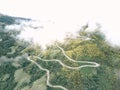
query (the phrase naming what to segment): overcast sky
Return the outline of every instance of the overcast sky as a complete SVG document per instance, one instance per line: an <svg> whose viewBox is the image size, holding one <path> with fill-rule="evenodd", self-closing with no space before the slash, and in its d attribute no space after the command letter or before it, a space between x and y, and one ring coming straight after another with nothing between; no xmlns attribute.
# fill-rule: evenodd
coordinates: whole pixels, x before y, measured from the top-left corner
<svg viewBox="0 0 120 90"><path fill-rule="evenodd" d="M41 30L36 31L32 30L23 34L23 36L28 37L35 37L33 38L37 41L36 42L46 43L54 39L62 39L63 35L65 35L64 31L65 32L73 32L73 33L80 29L81 26L87 23L89 23L91 28L93 28L95 27L95 23L100 23L102 26L102 31L106 33L108 39L116 44L120 44L120 39L119 41L120 35L120 12L119 7L120 9L120 1L118 0L0 0L0 13L1 13L13 16L18 16L36 19L36 20L40 20L40 24L43 25L43 29L42 27ZM29 36L28 34L29 32Z"/></svg>

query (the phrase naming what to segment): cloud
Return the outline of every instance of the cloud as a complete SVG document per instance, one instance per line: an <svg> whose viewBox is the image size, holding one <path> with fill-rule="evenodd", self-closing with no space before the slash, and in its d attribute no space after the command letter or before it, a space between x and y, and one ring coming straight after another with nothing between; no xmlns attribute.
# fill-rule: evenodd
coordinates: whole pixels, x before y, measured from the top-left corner
<svg viewBox="0 0 120 90"><path fill-rule="evenodd" d="M23 54L25 55L14 57L16 58L9 58L5 56L1 56L0 59L0 63L5 62L10 62L23 60L23 58L27 58L28 55L27 54Z"/></svg>
<svg viewBox="0 0 120 90"><path fill-rule="evenodd" d="M101 24L103 28L102 31L106 33L107 37L108 40L116 44L120 44L120 43L118 43L120 37L119 35L120 33L119 28L120 30L119 23L120 19L119 4L119 0L59 0L61 1L53 0L13 0L12 2L8 0L1 0L0 7L0 11L10 15L19 16L21 16L29 18L29 17L35 19L40 20L40 25L42 24L43 27L45 27L38 30L34 30L30 28L26 28L27 30L23 33L22 31L22 36L25 38L34 38L32 39L36 42L40 42L42 44L49 43L47 42L52 41L56 39L62 39L65 37L65 33L67 32L71 32L74 33L78 30L79 30L81 26L88 22L89 23L95 24L97 22Z"/></svg>

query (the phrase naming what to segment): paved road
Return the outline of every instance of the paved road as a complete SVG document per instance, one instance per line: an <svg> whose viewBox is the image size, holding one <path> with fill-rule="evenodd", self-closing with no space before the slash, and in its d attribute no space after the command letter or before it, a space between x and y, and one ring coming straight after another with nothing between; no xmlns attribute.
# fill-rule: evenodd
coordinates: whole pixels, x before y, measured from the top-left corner
<svg viewBox="0 0 120 90"><path fill-rule="evenodd" d="M58 62L64 67L71 69L80 69L86 67L98 67L101 65L95 62L83 61L77 61L72 59L67 55L63 49L64 48L62 48L56 44L57 47L61 50L63 54L66 58L74 63L82 63L93 64L91 65L82 65L78 67L74 67L68 66L61 62L61 60L55 59L49 60L41 59L40 57L34 56L34 57L39 59L40 60L48 62L54 62L52 61L57 62ZM58 85L52 85L50 82L50 71L48 69L44 68L36 62L35 61L30 59L30 57L27 57L27 61L28 60L37 65L41 70L46 71L47 77L47 81L46 81L48 86L55 88L60 88L64 90L68 90L68 89L62 86Z"/></svg>

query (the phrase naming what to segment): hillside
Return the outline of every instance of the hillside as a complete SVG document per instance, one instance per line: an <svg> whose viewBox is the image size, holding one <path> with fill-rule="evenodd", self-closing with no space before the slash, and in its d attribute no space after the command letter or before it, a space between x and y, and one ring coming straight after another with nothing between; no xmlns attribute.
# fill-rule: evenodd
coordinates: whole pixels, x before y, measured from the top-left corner
<svg viewBox="0 0 120 90"><path fill-rule="evenodd" d="M34 43L25 41L25 40L17 38L21 31L5 28L6 26L21 23L15 22L17 21L26 20L30 20L32 19L28 19L19 17L14 17L1 14L0 15L0 90L119 90L120 78L119 74L120 70L120 47L114 47L109 44L106 40L105 35L101 32L99 27L93 31L87 31L88 26L83 26L77 34L78 35L73 37L71 36L67 36L63 42L59 42L59 41L54 42L50 45L46 46L46 49L42 49L39 45L35 45Z"/></svg>

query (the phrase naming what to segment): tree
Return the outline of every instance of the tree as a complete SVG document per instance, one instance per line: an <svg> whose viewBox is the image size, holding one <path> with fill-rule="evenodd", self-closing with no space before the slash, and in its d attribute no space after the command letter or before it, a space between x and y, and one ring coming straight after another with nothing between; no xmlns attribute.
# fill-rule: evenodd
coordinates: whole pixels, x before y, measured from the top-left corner
<svg viewBox="0 0 120 90"><path fill-rule="evenodd" d="M79 31L77 36L75 37L69 38L67 37L63 43L58 42L60 43L59 44L65 51L67 55L73 59L77 60L77 61L81 60L88 61L94 61L100 64L100 67L96 68L84 68L79 70L81 71L74 71L68 70L63 67L61 67L61 70L58 75L62 75L60 76L66 78L63 80L68 80L68 85L67 83L65 87L66 87L70 90L114 90L116 85L115 65L115 63L114 65L115 59L119 58L119 56L118 51L107 42L105 36L100 30L100 28L97 28L93 31L87 31L88 29L88 25L85 27L84 27ZM52 46L49 46L43 55L45 58L50 59L57 59L62 60L63 63L72 66L78 66L83 64L77 64L69 62L66 58L61 52L58 48L57 49L54 43ZM82 85L78 88L76 88L80 85ZM77 83L79 83L78 85L77 87ZM117 49L119 49L118 47Z"/></svg>

